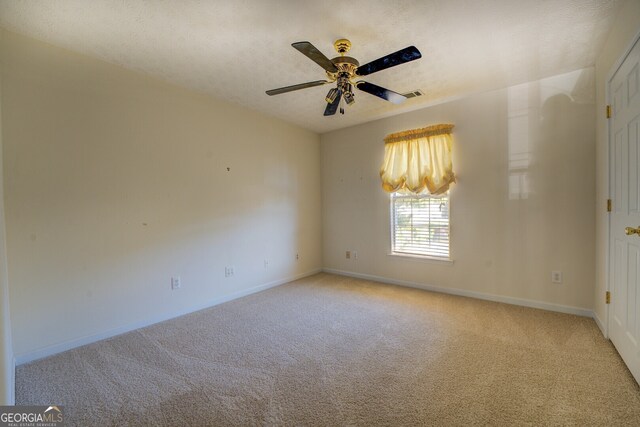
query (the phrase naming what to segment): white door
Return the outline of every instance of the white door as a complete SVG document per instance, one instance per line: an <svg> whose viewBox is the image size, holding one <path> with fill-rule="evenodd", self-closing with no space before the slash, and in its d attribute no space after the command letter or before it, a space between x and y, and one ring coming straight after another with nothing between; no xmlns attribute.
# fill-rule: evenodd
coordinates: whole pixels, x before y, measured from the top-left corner
<svg viewBox="0 0 640 427"><path fill-rule="evenodd" d="M612 117L610 121L609 135L611 159L612 198L613 206L610 225L610 281L611 303L609 311L609 334L610 338L635 378L640 384L640 233L640 163L640 43L638 40L610 82L609 89L612 99Z"/></svg>

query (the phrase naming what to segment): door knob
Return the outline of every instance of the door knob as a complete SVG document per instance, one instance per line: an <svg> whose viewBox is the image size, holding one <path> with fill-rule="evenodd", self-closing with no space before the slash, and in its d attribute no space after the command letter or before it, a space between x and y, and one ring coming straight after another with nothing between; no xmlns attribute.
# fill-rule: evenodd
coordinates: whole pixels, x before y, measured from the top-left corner
<svg viewBox="0 0 640 427"><path fill-rule="evenodd" d="M640 237L640 226L637 228L629 227L625 227L625 234L628 235L638 234Z"/></svg>

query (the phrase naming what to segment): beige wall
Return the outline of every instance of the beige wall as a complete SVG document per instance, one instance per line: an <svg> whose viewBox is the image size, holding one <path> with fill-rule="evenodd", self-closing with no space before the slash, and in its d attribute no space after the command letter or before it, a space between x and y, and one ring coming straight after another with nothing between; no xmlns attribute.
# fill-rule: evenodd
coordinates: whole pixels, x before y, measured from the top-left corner
<svg viewBox="0 0 640 427"><path fill-rule="evenodd" d="M190 310L321 269L321 220L319 137L311 132L96 60L5 32L2 97L6 217L11 311L15 354L22 361ZM181 276L182 289L171 291L170 277ZM234 266L236 275L225 279L225 266Z"/></svg>
<svg viewBox="0 0 640 427"><path fill-rule="evenodd" d="M605 44L596 61L596 109L598 113L596 117L596 203L595 207L596 215L596 281L594 297L595 301L594 312L601 327L607 329L603 326L607 321L607 308L604 298L607 287L608 231L608 215L605 209L609 191L608 142L606 119L604 113L607 102L606 97L606 89L612 68L630 46L634 37L640 30L640 2L636 0L629 0L621 7Z"/></svg>
<svg viewBox="0 0 640 427"><path fill-rule="evenodd" d="M594 268L594 175L595 145L594 70L590 68L527 84L466 97L452 102L322 135L321 140L323 184L323 257L325 269L384 279L416 286L432 286L448 291L477 296L494 295L497 299L589 315L593 304ZM382 191L378 174L383 155L383 137L390 133L438 123L454 123L454 168L459 181L451 191L452 263L390 256L389 196ZM551 283L551 270L562 270L565 282L560 285ZM345 250L357 251L358 259L345 259Z"/></svg>
<svg viewBox="0 0 640 427"><path fill-rule="evenodd" d="M6 239L3 190L4 184L2 162L2 112L0 103L0 405L9 405L14 403L14 378L13 355L9 306L9 297L6 248ZM1 41L3 35L0 31L0 100L2 93L2 45Z"/></svg>

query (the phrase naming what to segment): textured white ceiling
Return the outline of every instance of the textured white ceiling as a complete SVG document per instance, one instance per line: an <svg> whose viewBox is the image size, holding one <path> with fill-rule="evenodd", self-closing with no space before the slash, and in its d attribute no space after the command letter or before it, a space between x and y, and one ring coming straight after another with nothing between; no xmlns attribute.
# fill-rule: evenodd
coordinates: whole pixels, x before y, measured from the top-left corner
<svg viewBox="0 0 640 427"><path fill-rule="evenodd" d="M106 1L102 0L0 0L0 25L10 30L170 81L285 120L317 132L324 132L416 109L449 98L472 92L503 87L593 65L619 7L619 0L313 0L223 0L219 1L149 0ZM326 78L324 70L290 46L293 41L309 41L330 58L336 56L332 41L343 37L351 40L353 47L349 53L362 64L413 44L424 54L422 59L367 76L365 80L401 93L420 88L426 96L409 100L398 106L356 90L356 104L347 108L344 116L323 117L324 97L330 85L269 97L264 90Z"/></svg>

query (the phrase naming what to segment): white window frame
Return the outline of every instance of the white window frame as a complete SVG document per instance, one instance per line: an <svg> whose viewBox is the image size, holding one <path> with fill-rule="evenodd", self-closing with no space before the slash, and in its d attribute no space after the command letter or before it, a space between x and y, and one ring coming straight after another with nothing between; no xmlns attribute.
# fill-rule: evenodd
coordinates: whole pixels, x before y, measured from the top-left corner
<svg viewBox="0 0 640 427"><path fill-rule="evenodd" d="M418 195L414 195L403 193L396 196L397 193L390 194L389 202L390 224L390 250L389 255L426 260L453 262L451 258L451 202L450 191L442 195L434 196L427 193L423 193ZM424 252L417 252L396 250L395 244L396 240L396 235L394 204L394 198L399 196L404 197L428 198L437 199L445 198L449 201L446 204L448 212L447 213L448 225L448 254L446 255L426 251Z"/></svg>

